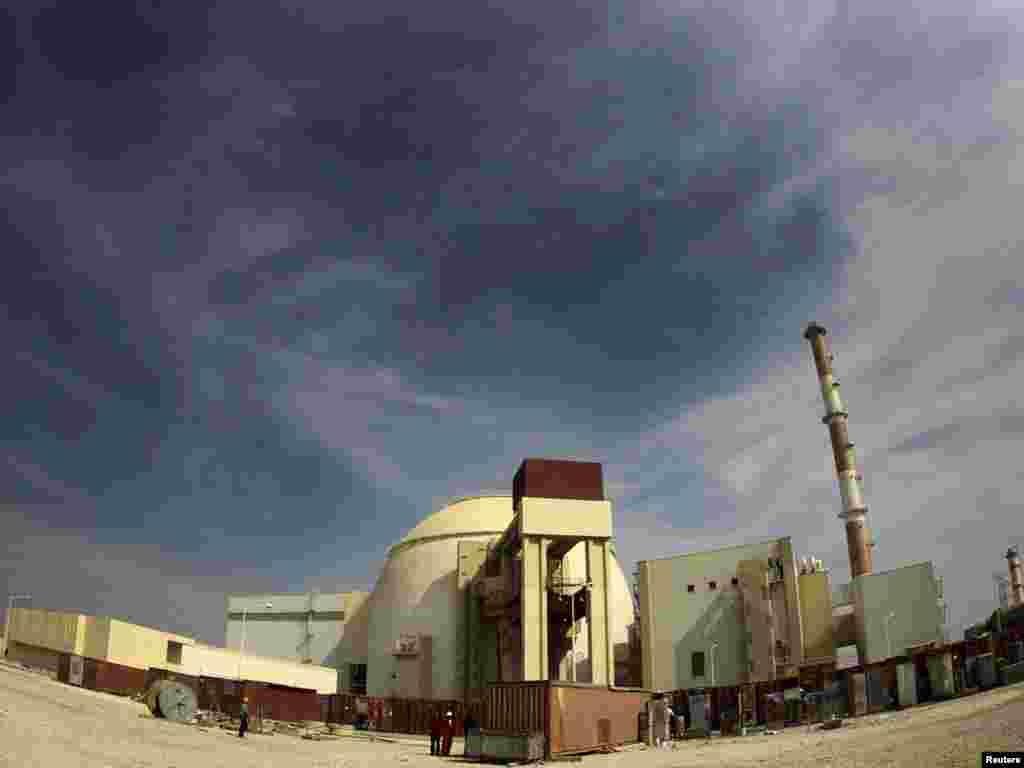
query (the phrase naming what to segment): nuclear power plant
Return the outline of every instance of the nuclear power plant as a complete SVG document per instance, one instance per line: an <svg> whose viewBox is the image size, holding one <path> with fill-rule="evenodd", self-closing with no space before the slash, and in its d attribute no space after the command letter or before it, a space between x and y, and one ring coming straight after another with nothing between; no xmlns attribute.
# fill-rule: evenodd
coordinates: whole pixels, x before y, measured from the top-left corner
<svg viewBox="0 0 1024 768"><path fill-rule="evenodd" d="M110 678L135 686L169 677L200 688L199 700L238 707L245 686L263 685L261 702L308 713L320 696L324 720L369 723L382 730L424 732L436 708L481 714L483 754L535 759L637 740L637 716L656 691L665 693L693 730L731 732L738 722L780 724L809 716L803 692L812 691L835 710L851 715L938 699L996 683L999 655L1010 658L1010 678L1024 669L1024 578L1017 548L1007 549L1009 624L960 642L947 642L943 582L927 560L877 571L860 475L825 327L810 322L803 335L810 344L835 466L850 574L837 582L818 556L799 554L790 536L639 562L632 587L615 555L613 502L606 496L601 463L528 457L511 477L511 494L461 498L426 517L391 546L370 592L227 595L226 649L212 650L193 640L143 628L117 629L126 637L147 637L146 654L125 655L122 641L95 663ZM102 620L70 614L34 617L18 608L8 645L25 658L45 659L65 679ZM75 629L75 642L54 645L58 625ZM210 672L237 664L235 682L220 671L212 697ZM263 676L245 680L241 664Z"/></svg>
<svg viewBox="0 0 1024 768"><path fill-rule="evenodd" d="M528 458L513 477L513 494L471 497L454 501L422 521L392 546L372 592L347 594L340 600L348 606L332 630L336 643L322 648L311 661L336 665L340 673L339 688L371 696L468 702L479 700L487 681L559 680L602 685L627 685L639 651L633 635L635 620L631 588L613 550L612 503L605 498L601 464ZM292 657L306 628L306 611L281 612L281 595L229 596L227 638L229 648L240 643L242 610L249 620L248 646L254 654ZM324 603L329 596L312 596ZM275 609L260 608L270 601Z"/></svg>

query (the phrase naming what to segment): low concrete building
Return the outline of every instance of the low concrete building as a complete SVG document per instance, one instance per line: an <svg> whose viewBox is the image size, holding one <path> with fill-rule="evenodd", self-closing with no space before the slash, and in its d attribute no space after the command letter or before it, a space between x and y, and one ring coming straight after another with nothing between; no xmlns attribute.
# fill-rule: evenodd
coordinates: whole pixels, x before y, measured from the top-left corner
<svg viewBox="0 0 1024 768"><path fill-rule="evenodd" d="M729 686L752 681L769 680L792 674L805 657L805 644L801 616L797 565L789 537L758 543L641 562L638 567L643 687L654 690L673 690L714 685ZM825 610L819 595L807 603L814 613L814 652L825 650L828 636L820 627L819 609Z"/></svg>
<svg viewBox="0 0 1024 768"><path fill-rule="evenodd" d="M93 687L124 693L142 690L147 672L156 669L183 676L255 681L283 686L314 690L323 695L337 693L337 673L333 669L246 654L202 644L190 637L111 618L33 608L14 608L11 616L8 660L45 670L53 677L63 677L62 667L75 667L78 662L85 662L86 676L91 668L99 682L91 685L84 679L74 681ZM105 676L110 684L100 684Z"/></svg>
<svg viewBox="0 0 1024 768"><path fill-rule="evenodd" d="M857 630L857 645L860 657L867 664L903 654L908 647L930 642L943 642L944 608L940 580L936 578L932 562L922 562L890 570L861 575L852 580L852 590Z"/></svg>

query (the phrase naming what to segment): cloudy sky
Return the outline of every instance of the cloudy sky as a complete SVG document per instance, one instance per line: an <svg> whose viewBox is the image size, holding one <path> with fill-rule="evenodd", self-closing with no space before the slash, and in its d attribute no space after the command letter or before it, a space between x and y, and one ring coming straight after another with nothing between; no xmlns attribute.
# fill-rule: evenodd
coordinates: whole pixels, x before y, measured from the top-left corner
<svg viewBox="0 0 1024 768"><path fill-rule="evenodd" d="M0 592L30 592L39 606L112 615L223 642L224 592L369 588L389 544L451 496L510 489L516 465L528 455L604 461L623 563L783 534L848 580L837 487L804 323L815 318L828 326L865 478L878 570L932 558L945 580L951 630L988 614L1007 541L1024 541L1018 456L1024 432L1024 297L1020 195L1024 169L1024 56L1013 48L1024 14L992 3L758 2L485 0L273 3L50 0L6 12L0 23L0 341L5 349L0 406Z"/></svg>

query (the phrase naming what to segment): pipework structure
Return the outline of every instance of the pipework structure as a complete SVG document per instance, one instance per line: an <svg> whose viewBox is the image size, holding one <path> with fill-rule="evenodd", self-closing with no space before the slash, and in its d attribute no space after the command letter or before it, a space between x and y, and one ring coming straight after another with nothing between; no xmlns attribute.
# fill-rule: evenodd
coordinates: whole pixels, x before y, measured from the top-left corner
<svg viewBox="0 0 1024 768"><path fill-rule="evenodd" d="M1022 561L1017 547L1011 547L1007 550L1006 557L1008 564L1009 577L1008 588L1008 604L1011 609L1024 605L1024 574L1022 574Z"/></svg>
<svg viewBox="0 0 1024 768"><path fill-rule="evenodd" d="M847 422L848 416L840 395L839 382L834 379L832 368L833 355L829 351L825 341L826 329L817 323L811 322L803 335L810 342L826 413L821 421L828 426L842 501L842 507L839 517L845 521L846 536L852 578L872 573L872 543L866 521L867 507L864 501L860 483L862 479L857 470L853 443L849 439Z"/></svg>

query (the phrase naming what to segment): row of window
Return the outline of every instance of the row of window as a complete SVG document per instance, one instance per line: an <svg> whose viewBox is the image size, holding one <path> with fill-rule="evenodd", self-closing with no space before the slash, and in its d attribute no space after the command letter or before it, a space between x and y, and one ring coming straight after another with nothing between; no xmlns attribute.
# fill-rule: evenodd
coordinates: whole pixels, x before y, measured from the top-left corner
<svg viewBox="0 0 1024 768"><path fill-rule="evenodd" d="M717 582L712 580L708 582L708 590L716 590L718 586ZM687 587L687 593L694 593L696 590L696 586L690 583ZM740 584L738 578L734 577L731 580L731 584L734 588Z"/></svg>

